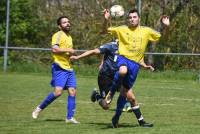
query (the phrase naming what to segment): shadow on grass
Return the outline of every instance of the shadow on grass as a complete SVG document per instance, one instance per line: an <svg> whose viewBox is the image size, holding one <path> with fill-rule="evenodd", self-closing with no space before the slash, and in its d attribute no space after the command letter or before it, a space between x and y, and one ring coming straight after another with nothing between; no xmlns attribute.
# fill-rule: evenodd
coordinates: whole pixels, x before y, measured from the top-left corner
<svg viewBox="0 0 200 134"><path fill-rule="evenodd" d="M46 119L43 121L54 122L62 122L66 120L62 119Z"/></svg>
<svg viewBox="0 0 200 134"><path fill-rule="evenodd" d="M93 125L102 126L101 129L113 129L112 124L110 123L85 123L88 124ZM130 124L126 123L121 123L123 124L119 124L119 128L128 128L139 127L139 125Z"/></svg>

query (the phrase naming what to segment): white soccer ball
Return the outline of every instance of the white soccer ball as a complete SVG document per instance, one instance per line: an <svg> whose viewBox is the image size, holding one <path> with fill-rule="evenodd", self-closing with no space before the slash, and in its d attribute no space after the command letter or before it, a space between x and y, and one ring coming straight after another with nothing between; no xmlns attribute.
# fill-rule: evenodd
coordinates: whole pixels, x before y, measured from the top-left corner
<svg viewBox="0 0 200 134"><path fill-rule="evenodd" d="M112 17L122 17L123 16L125 12L123 7L120 5L113 5L110 9L110 13Z"/></svg>

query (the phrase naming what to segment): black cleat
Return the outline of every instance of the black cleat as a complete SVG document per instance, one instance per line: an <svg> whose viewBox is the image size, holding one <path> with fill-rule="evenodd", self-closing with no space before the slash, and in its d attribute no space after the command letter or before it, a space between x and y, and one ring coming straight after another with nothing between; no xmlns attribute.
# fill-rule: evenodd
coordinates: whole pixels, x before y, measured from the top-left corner
<svg viewBox="0 0 200 134"><path fill-rule="evenodd" d="M153 123L148 123L144 121L139 121L139 125L142 127L153 127Z"/></svg>
<svg viewBox="0 0 200 134"><path fill-rule="evenodd" d="M91 97L91 101L94 102L96 101L96 96L98 93L96 89L95 88L92 92Z"/></svg>
<svg viewBox="0 0 200 134"><path fill-rule="evenodd" d="M112 119L112 127L114 128L118 128L119 126L118 125L119 117L118 119L115 115Z"/></svg>

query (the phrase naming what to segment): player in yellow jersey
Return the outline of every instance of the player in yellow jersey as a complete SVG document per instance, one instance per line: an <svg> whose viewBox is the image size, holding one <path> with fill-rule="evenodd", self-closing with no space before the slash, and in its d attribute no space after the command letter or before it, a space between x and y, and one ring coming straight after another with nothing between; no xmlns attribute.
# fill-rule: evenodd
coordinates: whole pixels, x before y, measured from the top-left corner
<svg viewBox="0 0 200 134"><path fill-rule="evenodd" d="M110 18L110 14L108 10L105 10L104 15L105 20L103 26L103 31L104 33L108 33L114 36L119 40L119 55L117 59L117 62L118 70L115 75L113 81L110 91L106 97L105 101L107 104L111 103L112 98L115 92L116 87L120 84L122 84L125 89L118 98L116 112L112 119L112 123L113 127L114 128L118 127L118 123L123 107L126 102L126 97L131 104L133 112L138 120L140 126L147 127L151 127L154 125L153 124L145 122L140 110L139 106L134 95L132 91L132 87L137 77L140 67L140 63L143 62L145 50L149 41L158 41L161 36L162 35L158 32L148 27L140 26L140 18L139 14L137 10L133 9L134 10L130 10L127 16L127 20L128 24L126 25L115 27L108 27L108 21ZM169 25L169 18L166 16L161 19L163 24L165 25Z"/></svg>
<svg viewBox="0 0 200 134"><path fill-rule="evenodd" d="M49 93L49 94L39 106L33 111L32 116L35 120L38 117L39 113L43 110L57 98L62 94L63 90L68 90L68 102L66 120L67 123L72 123L76 124L79 123L74 117L75 112L76 108L76 80L75 73L73 70L69 57L74 54L75 51L74 51L73 47L72 38L69 32L70 32L71 25L69 20L67 16L62 16L57 19L57 24L60 30L60 31L56 32L52 37L52 53L53 57L52 72L52 77L51 84L54 88L54 92Z"/></svg>

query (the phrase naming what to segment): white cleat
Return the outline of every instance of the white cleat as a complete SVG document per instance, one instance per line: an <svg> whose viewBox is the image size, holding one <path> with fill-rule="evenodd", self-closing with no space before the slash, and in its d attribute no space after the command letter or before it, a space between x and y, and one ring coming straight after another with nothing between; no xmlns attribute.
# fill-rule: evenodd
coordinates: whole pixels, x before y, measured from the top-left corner
<svg viewBox="0 0 200 134"><path fill-rule="evenodd" d="M41 108L37 107L36 108L32 113L32 117L33 119L37 119L39 115L39 113L43 110Z"/></svg>
<svg viewBox="0 0 200 134"><path fill-rule="evenodd" d="M70 119L66 119L66 123L79 124L81 122L79 122L74 118L73 117Z"/></svg>

